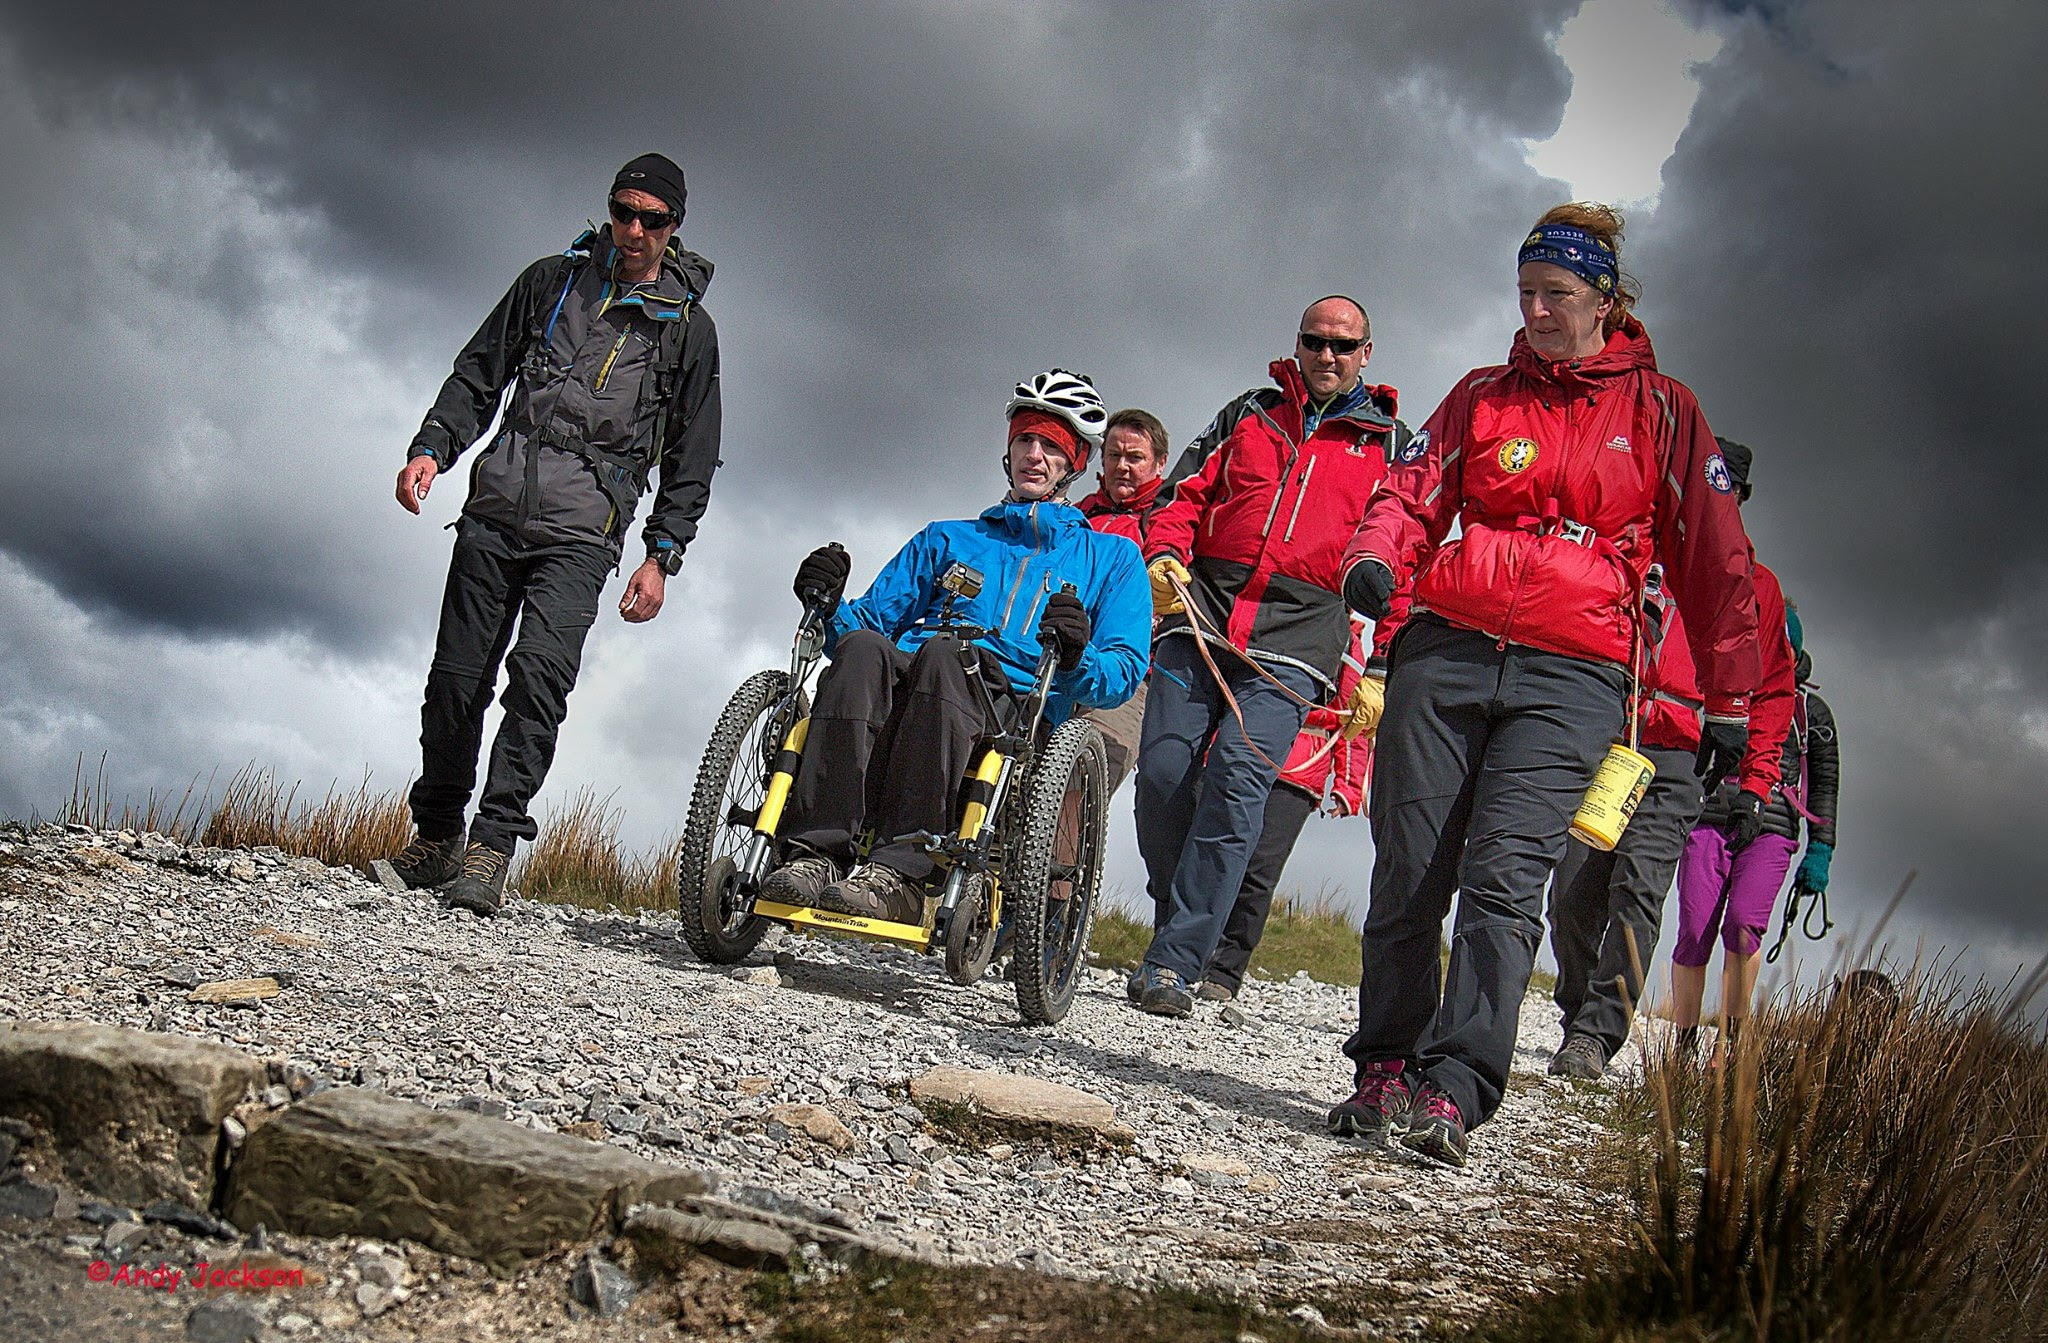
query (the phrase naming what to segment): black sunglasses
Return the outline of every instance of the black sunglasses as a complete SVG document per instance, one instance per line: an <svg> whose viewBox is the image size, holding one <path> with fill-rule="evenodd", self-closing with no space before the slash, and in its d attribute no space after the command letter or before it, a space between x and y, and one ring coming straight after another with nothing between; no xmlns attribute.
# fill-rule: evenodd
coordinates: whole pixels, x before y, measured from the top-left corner
<svg viewBox="0 0 2048 1343"><path fill-rule="evenodd" d="M1312 352L1319 353L1326 351L1342 356L1347 356L1355 352L1368 342L1362 339L1342 338L1327 338L1306 333L1298 333L1298 340L1302 346Z"/></svg>
<svg viewBox="0 0 2048 1343"><path fill-rule="evenodd" d="M610 215L615 222L623 226L637 219L643 229L651 233L668 227L678 221L675 212L661 210L638 210L626 205L616 198L611 198L608 203Z"/></svg>

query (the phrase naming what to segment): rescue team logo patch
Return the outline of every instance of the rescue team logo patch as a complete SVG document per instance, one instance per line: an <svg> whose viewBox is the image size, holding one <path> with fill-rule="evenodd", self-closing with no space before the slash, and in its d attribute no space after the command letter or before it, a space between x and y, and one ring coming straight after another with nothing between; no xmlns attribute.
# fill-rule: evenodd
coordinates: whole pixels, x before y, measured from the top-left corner
<svg viewBox="0 0 2048 1343"><path fill-rule="evenodd" d="M1537 444L1531 439L1518 437L1507 440L1500 447L1497 456L1500 467L1511 475L1524 471L1536 461L1538 454Z"/></svg>
<svg viewBox="0 0 2048 1343"><path fill-rule="evenodd" d="M1734 481L1727 465L1719 452L1709 456L1705 463L1704 470L1705 479L1709 486L1718 492L1729 493L1734 489Z"/></svg>
<svg viewBox="0 0 2048 1343"><path fill-rule="evenodd" d="M1403 464L1411 464L1421 459L1428 451L1430 444L1430 434L1426 428L1417 432L1403 445L1398 454L1398 461Z"/></svg>

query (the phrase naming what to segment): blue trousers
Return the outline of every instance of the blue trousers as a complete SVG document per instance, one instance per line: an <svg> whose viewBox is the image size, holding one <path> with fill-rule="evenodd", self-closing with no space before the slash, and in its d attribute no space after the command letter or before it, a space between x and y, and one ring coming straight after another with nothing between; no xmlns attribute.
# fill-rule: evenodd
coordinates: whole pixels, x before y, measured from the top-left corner
<svg viewBox="0 0 2048 1343"><path fill-rule="evenodd" d="M1306 715L1306 705L1280 690L1227 649L1210 649L1244 718L1242 730L1189 634L1159 640L1150 676L1134 798L1139 846L1157 916L1155 934L1144 964L1172 970L1191 983L1200 978L1223 932L1263 826L1266 803L1277 774L1275 762L1283 764ZM1281 665L1267 669L1304 700L1315 697L1319 689L1307 670Z"/></svg>

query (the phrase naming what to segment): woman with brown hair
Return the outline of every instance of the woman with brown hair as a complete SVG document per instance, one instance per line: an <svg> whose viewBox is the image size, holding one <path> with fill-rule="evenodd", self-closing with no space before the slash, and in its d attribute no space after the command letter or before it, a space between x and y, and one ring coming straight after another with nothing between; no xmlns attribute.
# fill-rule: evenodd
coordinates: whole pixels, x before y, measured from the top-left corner
<svg viewBox="0 0 2048 1343"><path fill-rule="evenodd" d="M1570 204L1547 212L1519 248L1518 285L1523 323L1505 364L1468 373L1404 450L1372 500L1346 555L1345 596L1352 608L1381 623L1375 638L1391 660L1369 813L1377 851L1361 948L1360 1027L1345 1045L1358 1090L1329 1114L1332 1131L1404 1144L1446 1164L1463 1164L1467 1133L1499 1107L1512 1057L1521 1003L1541 935L1543 887L1564 853L1569 824L1609 745L1620 736L1641 647L1644 575L1658 561L1689 620L1707 709L1697 771L1717 778L1739 761L1747 736L1747 700L1757 681L1757 618L1748 547L1727 467L1691 391L1658 370L1647 333L1631 312L1637 290L1619 266L1620 216L1604 205ZM1439 977L1439 934L1457 893L1448 980ZM1405 621L1387 620L1391 595L1412 580L1414 601Z"/></svg>

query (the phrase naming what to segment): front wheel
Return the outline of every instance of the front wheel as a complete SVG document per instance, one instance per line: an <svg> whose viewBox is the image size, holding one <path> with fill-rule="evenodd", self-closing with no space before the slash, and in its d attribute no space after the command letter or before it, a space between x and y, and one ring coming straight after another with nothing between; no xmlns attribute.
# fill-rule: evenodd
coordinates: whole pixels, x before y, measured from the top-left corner
<svg viewBox="0 0 2048 1343"><path fill-rule="evenodd" d="M1093 725L1077 717L1057 727L1038 756L1022 797L1023 809L1004 876L1007 917L1014 931L1015 985L1021 1015L1027 1025L1051 1024L1064 1017L1075 996L1101 880L1107 821L1106 758L1101 737Z"/></svg>
<svg viewBox="0 0 2048 1343"><path fill-rule="evenodd" d="M968 876L964 880L961 896L949 918L944 950L944 968L952 981L963 986L977 983L987 970L995 949L997 928L991 914L993 884L986 876Z"/></svg>
<svg viewBox="0 0 2048 1343"><path fill-rule="evenodd" d="M789 676L772 668L755 673L736 690L725 707L700 760L677 860L678 907L683 937L702 960L715 964L734 964L753 950L767 930L767 921L747 913L745 875L739 865L752 838L752 819L762 801L781 726L794 716L788 712Z"/></svg>

